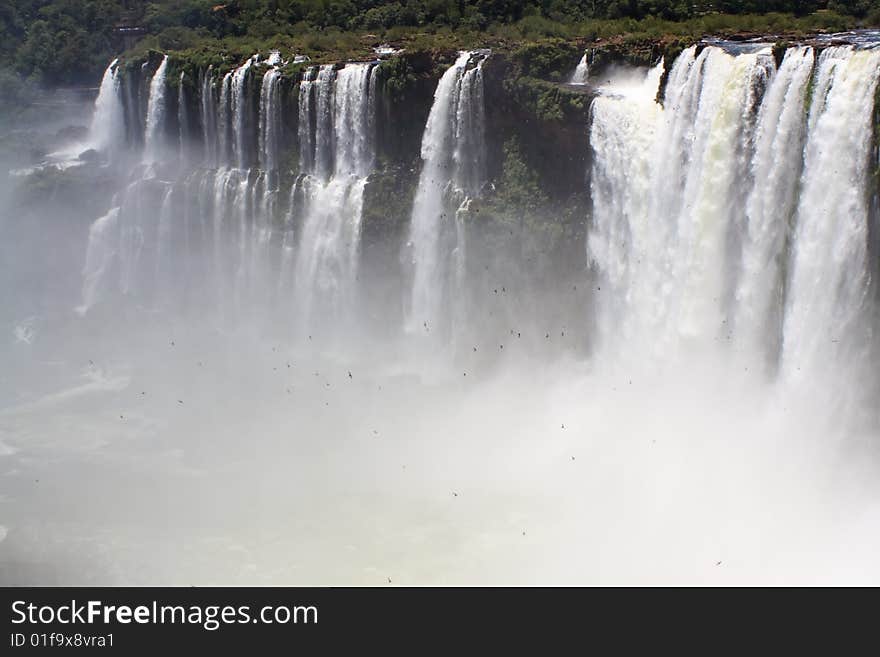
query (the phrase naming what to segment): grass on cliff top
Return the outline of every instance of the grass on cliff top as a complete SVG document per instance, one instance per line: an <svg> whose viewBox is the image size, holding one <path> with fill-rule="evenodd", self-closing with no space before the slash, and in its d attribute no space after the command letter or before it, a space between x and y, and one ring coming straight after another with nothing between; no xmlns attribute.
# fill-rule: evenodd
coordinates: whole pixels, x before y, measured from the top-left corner
<svg viewBox="0 0 880 657"><path fill-rule="evenodd" d="M130 62L143 60L152 51L172 52L192 65L236 66L255 53L278 49L285 58L298 54L308 55L314 64L374 59L373 47L384 43L413 52L441 52L480 47L490 47L502 52L516 49L525 44L557 38L597 45L610 42L623 45L648 41L664 42L685 39L698 39L704 36L729 37L756 35L771 35L787 39L803 38L821 32L835 32L866 26L858 19L825 11L798 18L789 14L740 15L710 14L680 22L651 18L589 21L571 24L557 22L538 16L529 16L513 24L495 24L482 31L444 27L397 27L369 32L351 32L332 28L318 30L305 23L289 25L286 32L261 37L249 36L215 39L184 28L171 28L158 35L144 38L126 55Z"/></svg>

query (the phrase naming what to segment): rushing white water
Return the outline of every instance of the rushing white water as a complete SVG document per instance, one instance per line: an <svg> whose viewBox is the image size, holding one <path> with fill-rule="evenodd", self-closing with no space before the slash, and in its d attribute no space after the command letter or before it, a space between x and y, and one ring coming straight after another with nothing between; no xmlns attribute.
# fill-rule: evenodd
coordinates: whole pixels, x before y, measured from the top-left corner
<svg viewBox="0 0 880 657"><path fill-rule="evenodd" d="M174 190L173 185L169 185L164 193L159 212L156 239L155 274L155 288L158 302L167 297L167 293L172 284L171 274L174 268L172 236L173 232L174 212L173 198Z"/></svg>
<svg viewBox="0 0 880 657"><path fill-rule="evenodd" d="M229 71L224 76L221 83L217 114L217 128L218 132L217 149L217 165L224 165L232 161L232 144L233 140L232 107L231 93L233 71Z"/></svg>
<svg viewBox="0 0 880 657"><path fill-rule="evenodd" d="M225 317L264 305L276 294L281 303L296 308L295 313L305 328L314 304L323 313L338 317L353 301L358 265L362 195L375 158L376 63L350 64L338 70L332 65L305 72L298 96L300 171L290 190L289 207L284 208L277 193L287 172L282 170L283 127L281 73L275 67L265 71L256 96L248 80L258 64L256 56L220 77L209 68L199 78L198 118L203 142L205 170L191 170L169 186L157 180L149 167L120 194L113 216L118 228L111 233L97 229L107 222L99 220L90 238L90 249L113 261L115 268L91 266L83 286L83 311L115 292L132 295L150 294L159 307L188 294L187 288L205 283L217 310ZM164 124L164 65L153 77L144 162L155 163L157 134ZM187 151L188 104L183 83L179 89L178 120L182 154ZM275 271L277 246L281 245L281 273Z"/></svg>
<svg viewBox="0 0 880 657"><path fill-rule="evenodd" d="M210 166L216 166L218 162L218 140L217 109L218 100L216 93L214 79L214 72L212 67L208 67L205 71L201 72L199 114L202 131L202 137L204 153L204 162Z"/></svg>
<svg viewBox="0 0 880 657"><path fill-rule="evenodd" d="M314 170L314 137L312 128L313 124L313 103L316 71L314 67L310 67L305 71L299 87L298 98L298 122L299 160L301 170L310 172Z"/></svg>
<svg viewBox="0 0 880 657"><path fill-rule="evenodd" d="M259 112L259 152L260 167L265 171L273 171L277 169L279 164L278 159L281 146L279 141L281 130L281 109L280 86L281 74L276 68L265 72L261 85Z"/></svg>
<svg viewBox="0 0 880 657"><path fill-rule="evenodd" d="M654 145L661 109L656 103L657 81L655 76L649 74L626 80L622 85L603 89L592 105L590 143L596 155L591 174L591 190L594 213L588 244L590 262L599 270L602 282L597 297L598 319L601 336L610 336L618 332L628 340L634 331L634 312L631 307L643 299L636 299L639 274L635 268L642 268L646 275L658 276L662 267L650 243L663 240L662 227L648 220L650 208L650 183L653 174L650 153ZM630 253L639 254L633 263ZM651 307L643 307L643 311L651 312Z"/></svg>
<svg viewBox="0 0 880 657"><path fill-rule="evenodd" d="M587 84L589 76L589 53L585 53L579 61L569 80L570 84L582 85Z"/></svg>
<svg viewBox="0 0 880 657"><path fill-rule="evenodd" d="M187 110L188 102L188 98L186 90L186 75L184 71L181 71L178 82L177 116L178 126L179 155L182 161L186 159L190 146L190 134L189 115Z"/></svg>
<svg viewBox="0 0 880 657"><path fill-rule="evenodd" d="M786 376L813 381L833 367L850 377L868 367L866 347L870 326L866 304L872 268L868 258L869 210L866 190L871 170L869 159L872 130L872 110L880 72L880 50L854 50L850 47L832 47L823 51L818 61L810 110L802 180L792 247L790 277L784 326L783 367Z"/></svg>
<svg viewBox="0 0 880 657"><path fill-rule="evenodd" d="M664 62L648 70L612 70L592 105L590 122L592 215L588 229L587 258L597 282L593 294L596 354L617 353L610 345L627 344L627 353L663 355L724 342L772 375L783 359L789 375L805 367L806 361L829 362L841 356L841 344L866 346L866 299L870 278L867 189L877 51L847 47L825 48L818 59L810 47L789 47L777 71L770 49L758 46L729 50L713 45L686 49L672 64L660 104L656 98ZM218 300L237 305L272 288L306 324L313 311L338 317L356 302L363 193L375 159L377 65L371 63L307 68L296 92L296 144L285 144L281 72L268 67L259 85L247 84L248 77L264 65L256 56L224 74L209 69L199 74L197 116L187 116L186 77L181 73L177 117L182 147L199 125L207 170L177 181L175 194L145 183L132 184L117 202L118 280L95 286L93 279L108 268L93 267L83 291L83 308L94 304L100 289L151 289L150 275L138 261L142 252L174 260L186 253L187 270L211 281ZM421 165L405 252L413 267L404 312L409 332L451 335L462 312L467 268L464 213L486 183L483 69L486 51L462 52L440 79L421 140ZM165 127L165 58L151 78L144 131L144 161L153 162ZM120 117L123 93L112 64L105 74L95 114ZM299 153L299 171L282 171L282 155L289 146ZM184 213L187 221L169 232L160 219ZM287 175L290 193L280 200L278 190ZM831 257L820 245L835 244Z"/></svg>
<svg viewBox="0 0 880 657"><path fill-rule="evenodd" d="M101 151L108 151L119 148L124 144L125 134L125 119L118 72L118 59L114 59L104 72L95 105L90 131L90 136L89 140L91 147Z"/></svg>
<svg viewBox="0 0 880 657"><path fill-rule="evenodd" d="M144 160L148 163L156 162L161 156L164 139L163 133L166 108L166 73L168 62L167 54L162 61L151 79L147 109L144 142Z"/></svg>
<svg viewBox="0 0 880 657"><path fill-rule="evenodd" d="M77 306L76 312L81 315L85 314L100 298L104 292L101 288L106 282L111 274L110 269L113 265L118 244L118 237L115 233L118 229L120 207L113 207L108 213L95 221L90 228L87 253L83 270L83 285L81 305Z"/></svg>
<svg viewBox="0 0 880 657"><path fill-rule="evenodd" d="M319 69L315 83L315 134L314 138L315 148L313 173L317 175L320 179L325 180L331 175L332 169L334 126L334 96L336 72L333 65L324 65Z"/></svg>
<svg viewBox="0 0 880 657"><path fill-rule="evenodd" d="M733 251L737 246L730 241L736 236L741 219L740 183L746 179L751 146L749 135L755 105L754 98L762 93L773 61L769 51L732 57L719 49L709 47L702 52L694 65L710 72L702 80L686 180L680 196L681 205L674 230L675 240L671 265L673 286L666 322L675 339L682 337L688 340L707 341L721 338L730 313L729 300ZM660 176L655 184L666 187L667 183Z"/></svg>
<svg viewBox="0 0 880 657"><path fill-rule="evenodd" d="M680 55L670 74L665 95L665 110L655 106L652 96L657 90L651 77L635 103L626 94L616 95L613 84L594 105L592 130L594 223L589 236L589 256L606 284L605 294L598 294L604 337L622 339L649 349L665 350L683 341L710 342L723 336L727 320L730 270L735 267L735 244L730 235L741 223L741 202L737 196L741 181L747 178L750 143L748 128L756 94L760 94L773 60L767 52L733 56L716 47L705 48L696 58L692 48ZM618 121L629 128L621 136Z"/></svg>
<svg viewBox="0 0 880 657"><path fill-rule="evenodd" d="M88 249L71 259L83 276L77 317L28 308L7 325L2 351L0 456L5 459L0 579L21 577L23 584L233 583L495 584L870 583L878 580L877 351L877 271L876 106L880 50L814 45L788 48L781 62L762 45L703 44L650 69L605 68L586 125L565 127L588 130L590 214L557 222L550 211L571 209L556 196L516 234L491 183L506 183L507 162L486 162L512 137L521 138L523 162L532 165L535 123L486 125L482 81L505 67L481 66L485 53L463 53L439 81L419 150L397 154L399 124L380 120L409 112L382 97L382 63L309 68L300 82L257 59L186 74L155 130L172 140L179 127L183 158L169 144L151 166L85 167L113 185L88 233ZM126 68L98 106L117 95L125 109L128 147L145 141L152 68ZM542 254L555 269L539 270L520 244L562 225L564 246ZM66 219L36 226L55 257ZM402 338L403 319L415 333L443 337L441 344ZM414 201L410 225L397 223L401 198ZM587 98L595 88L558 91ZM169 539L193 549L168 553ZM15 296L26 276L11 276ZM500 79L485 86L506 93Z"/></svg>
<svg viewBox="0 0 880 657"><path fill-rule="evenodd" d="M284 64L280 51L274 50L270 52L265 63L270 66L276 67Z"/></svg>
<svg viewBox="0 0 880 657"><path fill-rule="evenodd" d="M252 66L256 63L258 56L255 55L234 71L231 80L231 94L233 162L237 168L244 169L248 167L250 162L250 148L249 131L253 128L250 118L250 109L246 92L246 87Z"/></svg>
<svg viewBox="0 0 880 657"><path fill-rule="evenodd" d="M627 93L631 79L611 83L593 103L591 129L593 219L588 242L589 258L601 282L596 292L598 319L605 353L615 351L608 345L626 345L627 354L670 354L720 343L734 346L741 359L773 373L780 363L786 378L826 378L832 369L860 381L849 365L866 361L871 343L868 292L872 266L868 259L869 229L868 187L871 115L880 67L880 52L846 47L826 48L816 63L811 47L790 48L777 71L768 50L729 53L718 46L685 50L671 69L662 107L653 101L656 84L646 82L640 94Z"/></svg>
<svg viewBox="0 0 880 657"><path fill-rule="evenodd" d="M302 188L305 199L304 220L296 266L297 308L303 326L307 326L319 300L324 315L338 316L351 307L357 275L363 193L367 178L373 167L376 81L374 64L349 64L335 73L330 67L322 67L317 79L316 153L314 174L303 181ZM327 178L325 174L332 162L332 174Z"/></svg>
<svg viewBox="0 0 880 657"><path fill-rule="evenodd" d="M454 320L451 302L457 297L456 282L463 274L465 247L462 230L457 219L457 210L466 206L468 198L479 194L485 177L484 122L482 64L487 55L485 51L460 53L456 61L441 77L434 95L434 101L424 130L421 147L422 166L411 219L410 246L412 254L413 277L407 330L422 333L426 327L439 329L434 335L448 332Z"/></svg>
<svg viewBox="0 0 880 657"><path fill-rule="evenodd" d="M746 352L765 356L772 361L778 353L781 341L785 267L784 262L790 227L794 219L806 127L803 119L809 83L814 65L813 48L799 47L788 50L760 108L755 135L755 149L750 172L754 183L746 201L747 225L743 235L742 266L736 294L736 316L733 324L738 342Z"/></svg>

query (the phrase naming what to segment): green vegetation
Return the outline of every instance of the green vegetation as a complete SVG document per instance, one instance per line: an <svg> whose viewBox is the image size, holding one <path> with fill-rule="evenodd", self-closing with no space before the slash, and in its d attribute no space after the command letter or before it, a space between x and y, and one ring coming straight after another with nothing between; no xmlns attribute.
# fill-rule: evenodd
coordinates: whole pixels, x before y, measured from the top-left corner
<svg viewBox="0 0 880 657"><path fill-rule="evenodd" d="M577 116L586 109L586 101L583 95L560 87L550 82L533 78L524 77L505 80L505 84L514 99L523 107L528 108L529 112L541 121L556 122L563 122Z"/></svg>
<svg viewBox="0 0 880 657"><path fill-rule="evenodd" d="M0 68L13 69L18 73L46 83L72 83L94 80L97 71L101 70L122 44L113 40L113 28L122 18L127 3L122 0L0 0Z"/></svg>
<svg viewBox="0 0 880 657"><path fill-rule="evenodd" d="M382 62L381 69L383 74L384 88L390 102L397 102L403 95L408 86L416 80L416 75L412 67L408 58L402 57L395 57Z"/></svg>
<svg viewBox="0 0 880 657"><path fill-rule="evenodd" d="M369 56L371 47L384 40L413 49L442 50L482 45L507 46L554 37L635 41L663 37L684 37L741 32L805 33L822 29L837 30L880 23L880 0L541 0L216 0L0 0L0 76L8 76L10 70L33 81L49 84L94 84L108 60L139 40L138 50L182 51L211 62L244 57L253 52L273 46L307 54L317 61ZM125 29L138 28L135 37Z"/></svg>
<svg viewBox="0 0 880 657"><path fill-rule="evenodd" d="M516 221L520 221L530 215L535 213L549 201L540 182L538 174L529 167L524 160L519 142L516 137L511 137L504 144L503 151L504 157L501 175L498 182L495 199L510 212L514 212Z"/></svg>
<svg viewBox="0 0 880 657"><path fill-rule="evenodd" d="M364 234L370 241L379 242L390 239L395 235L401 234L410 217L418 180L418 171L412 167L384 162L370 177L364 191L362 222Z"/></svg>

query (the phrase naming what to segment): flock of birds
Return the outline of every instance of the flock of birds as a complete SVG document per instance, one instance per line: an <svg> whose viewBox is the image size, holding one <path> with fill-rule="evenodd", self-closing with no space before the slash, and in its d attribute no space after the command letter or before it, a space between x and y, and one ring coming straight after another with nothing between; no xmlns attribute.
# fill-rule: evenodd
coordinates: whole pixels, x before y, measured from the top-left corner
<svg viewBox="0 0 880 657"><path fill-rule="evenodd" d="M282 347L272 346L271 368L273 372L295 370L296 365ZM563 326L554 331L545 330L532 337L538 338L542 332L544 341L550 341L557 332L560 339L566 339L566 330ZM356 372L347 367L343 369L342 378L352 383L358 378L368 381L373 373L367 372L362 377L356 377ZM486 340L469 346L472 354L485 353L487 349L491 353L493 345ZM508 328L506 334L514 343L523 339L523 331L516 328ZM313 371L313 377L320 381L319 385L325 390L331 389L332 381L322 377L320 371ZM510 345L498 340L496 354L511 352ZM507 286L491 287L491 296L508 294ZM285 395L294 395L297 387L285 382L283 386ZM380 435L380 428L371 426L368 435L377 439ZM195 361L195 366L201 370L207 369L207 360L201 359ZM179 352L176 339L170 339L167 343L169 349ZM18 339L30 343L32 335L16 335ZM450 490L452 499L459 499L461 495L460 490ZM148 390L138 390L138 397L145 399L148 395ZM426 320L422 325L426 333L431 333L431 327ZM185 398L176 398L176 406L185 406ZM566 422L559 422L559 431L567 431ZM570 453L569 462L576 463L576 456ZM93 360L88 360L89 367L94 369L96 366ZM125 421L127 416L121 412L118 419ZM171 358L178 360L178 355L169 352ZM462 375L467 378L469 370L462 370ZM521 528L521 536L525 537L528 533ZM723 562L719 560L714 564L719 567ZM472 363L475 368L483 361ZM577 285L572 285L572 290L577 292ZM330 402L324 399L324 405L329 406ZM601 286L596 286L595 291L601 291ZM389 575L387 582L392 584L392 579ZM401 464L402 469L406 471L406 464ZM382 386L378 384L378 391L382 392ZM308 335L308 340L312 342L312 335ZM632 379L628 382L632 386ZM198 402L194 408L198 409Z"/></svg>
<svg viewBox="0 0 880 657"><path fill-rule="evenodd" d="M282 359L280 366L281 370L289 370L296 367L287 356L282 356L283 349L273 345L270 350L276 357L280 355ZM509 329L509 336L519 341L522 337L522 331L514 329ZM351 382L355 381L355 374L351 369L345 368L344 378ZM380 436L379 428L370 428L370 435L375 438ZM289 395L294 393L295 388L285 384L285 393ZM325 390L331 388L331 382L325 379L321 384ZM461 493L457 490L451 490L451 497L458 500ZM473 344L470 351L475 354L479 352L480 345ZM207 363L203 360L198 360L195 365L199 368L204 368ZM544 340L551 340L551 331L544 331ZM277 372L280 368L277 362L272 365L272 372ZM564 339L567 333L562 328L559 332L560 339ZM170 340L168 344L171 349L176 347L176 340ZM504 342L498 344L499 352L503 352L505 347ZM320 371L313 371L313 378L321 378ZM140 390L139 397L146 397L148 393L146 390ZM566 424L562 421L559 425L561 431L566 430ZM184 406L184 399L177 399L177 405ZM572 454L569 458L571 462L576 462L576 456ZM423 326L427 332L431 329L425 321ZM96 365L90 359L89 364L93 369ZM521 536L525 537L528 533L522 529ZM723 562L719 560L714 564L719 567ZM389 575L386 582L392 584L392 579ZM120 420L125 420L124 414L119 414ZM507 288L502 287L500 292L505 293ZM382 391L382 386L378 384L378 391ZM406 464L402 464L402 469L406 470ZM329 406L329 402L325 400L325 405ZM467 370L462 374L467 377ZM493 293L499 293L496 288ZM310 341L312 336L307 336ZM629 384L633 384L630 379Z"/></svg>

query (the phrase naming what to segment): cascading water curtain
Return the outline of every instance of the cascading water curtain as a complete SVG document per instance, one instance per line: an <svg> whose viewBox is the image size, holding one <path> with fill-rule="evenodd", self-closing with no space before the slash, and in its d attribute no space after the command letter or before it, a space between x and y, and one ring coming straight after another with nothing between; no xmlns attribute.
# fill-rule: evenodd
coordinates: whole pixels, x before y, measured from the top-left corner
<svg viewBox="0 0 880 657"><path fill-rule="evenodd" d="M482 67L488 53L484 51L460 52L456 61L440 78L422 138L421 149L422 167L412 212L409 241L411 252L413 276L407 322L408 332L423 335L430 332L435 336L447 336L453 331L456 321L465 311L461 307L463 288L461 279L465 270L465 233L456 216L459 208L465 207L469 198L479 195L485 179L484 109Z"/></svg>
<svg viewBox="0 0 880 657"><path fill-rule="evenodd" d="M672 65L661 105L655 102L657 79L649 74L642 86L608 84L592 104L591 123L593 215L588 240L588 257L602 285L596 294L603 353L646 358L724 344L751 365L790 379L855 375L864 362L870 342L870 302L868 296L872 267L868 260L870 150L874 99L880 73L880 51L846 46L824 48L818 56L812 47L789 47L777 70L770 48L732 54L717 46L687 48Z"/></svg>
<svg viewBox="0 0 880 657"><path fill-rule="evenodd" d="M166 77L170 58L164 57L150 77L149 93L142 121L143 131L142 167L136 167L129 187L119 194L110 213L96 221L91 232L80 311L85 312L107 295L120 294L148 297L157 304L200 301L232 317L250 307L263 307L268 303L290 306L305 330L311 312L340 316L353 301L358 266L362 194L373 167L377 77L376 62L305 70L298 91L296 143L286 144L280 56L262 60L257 54L226 73L209 67L197 73L193 117L188 114L187 73L182 71L174 83ZM108 67L97 103L93 141L109 151L122 141L123 91L119 84L118 61ZM292 149L299 153L299 171L283 171L285 154ZM292 177L290 198L279 198L283 175ZM177 123L179 143L171 149L169 125L173 117ZM199 134L201 157L191 159L190 143ZM170 92L176 82L176 113ZM200 292L198 298L186 290L190 286Z"/></svg>

